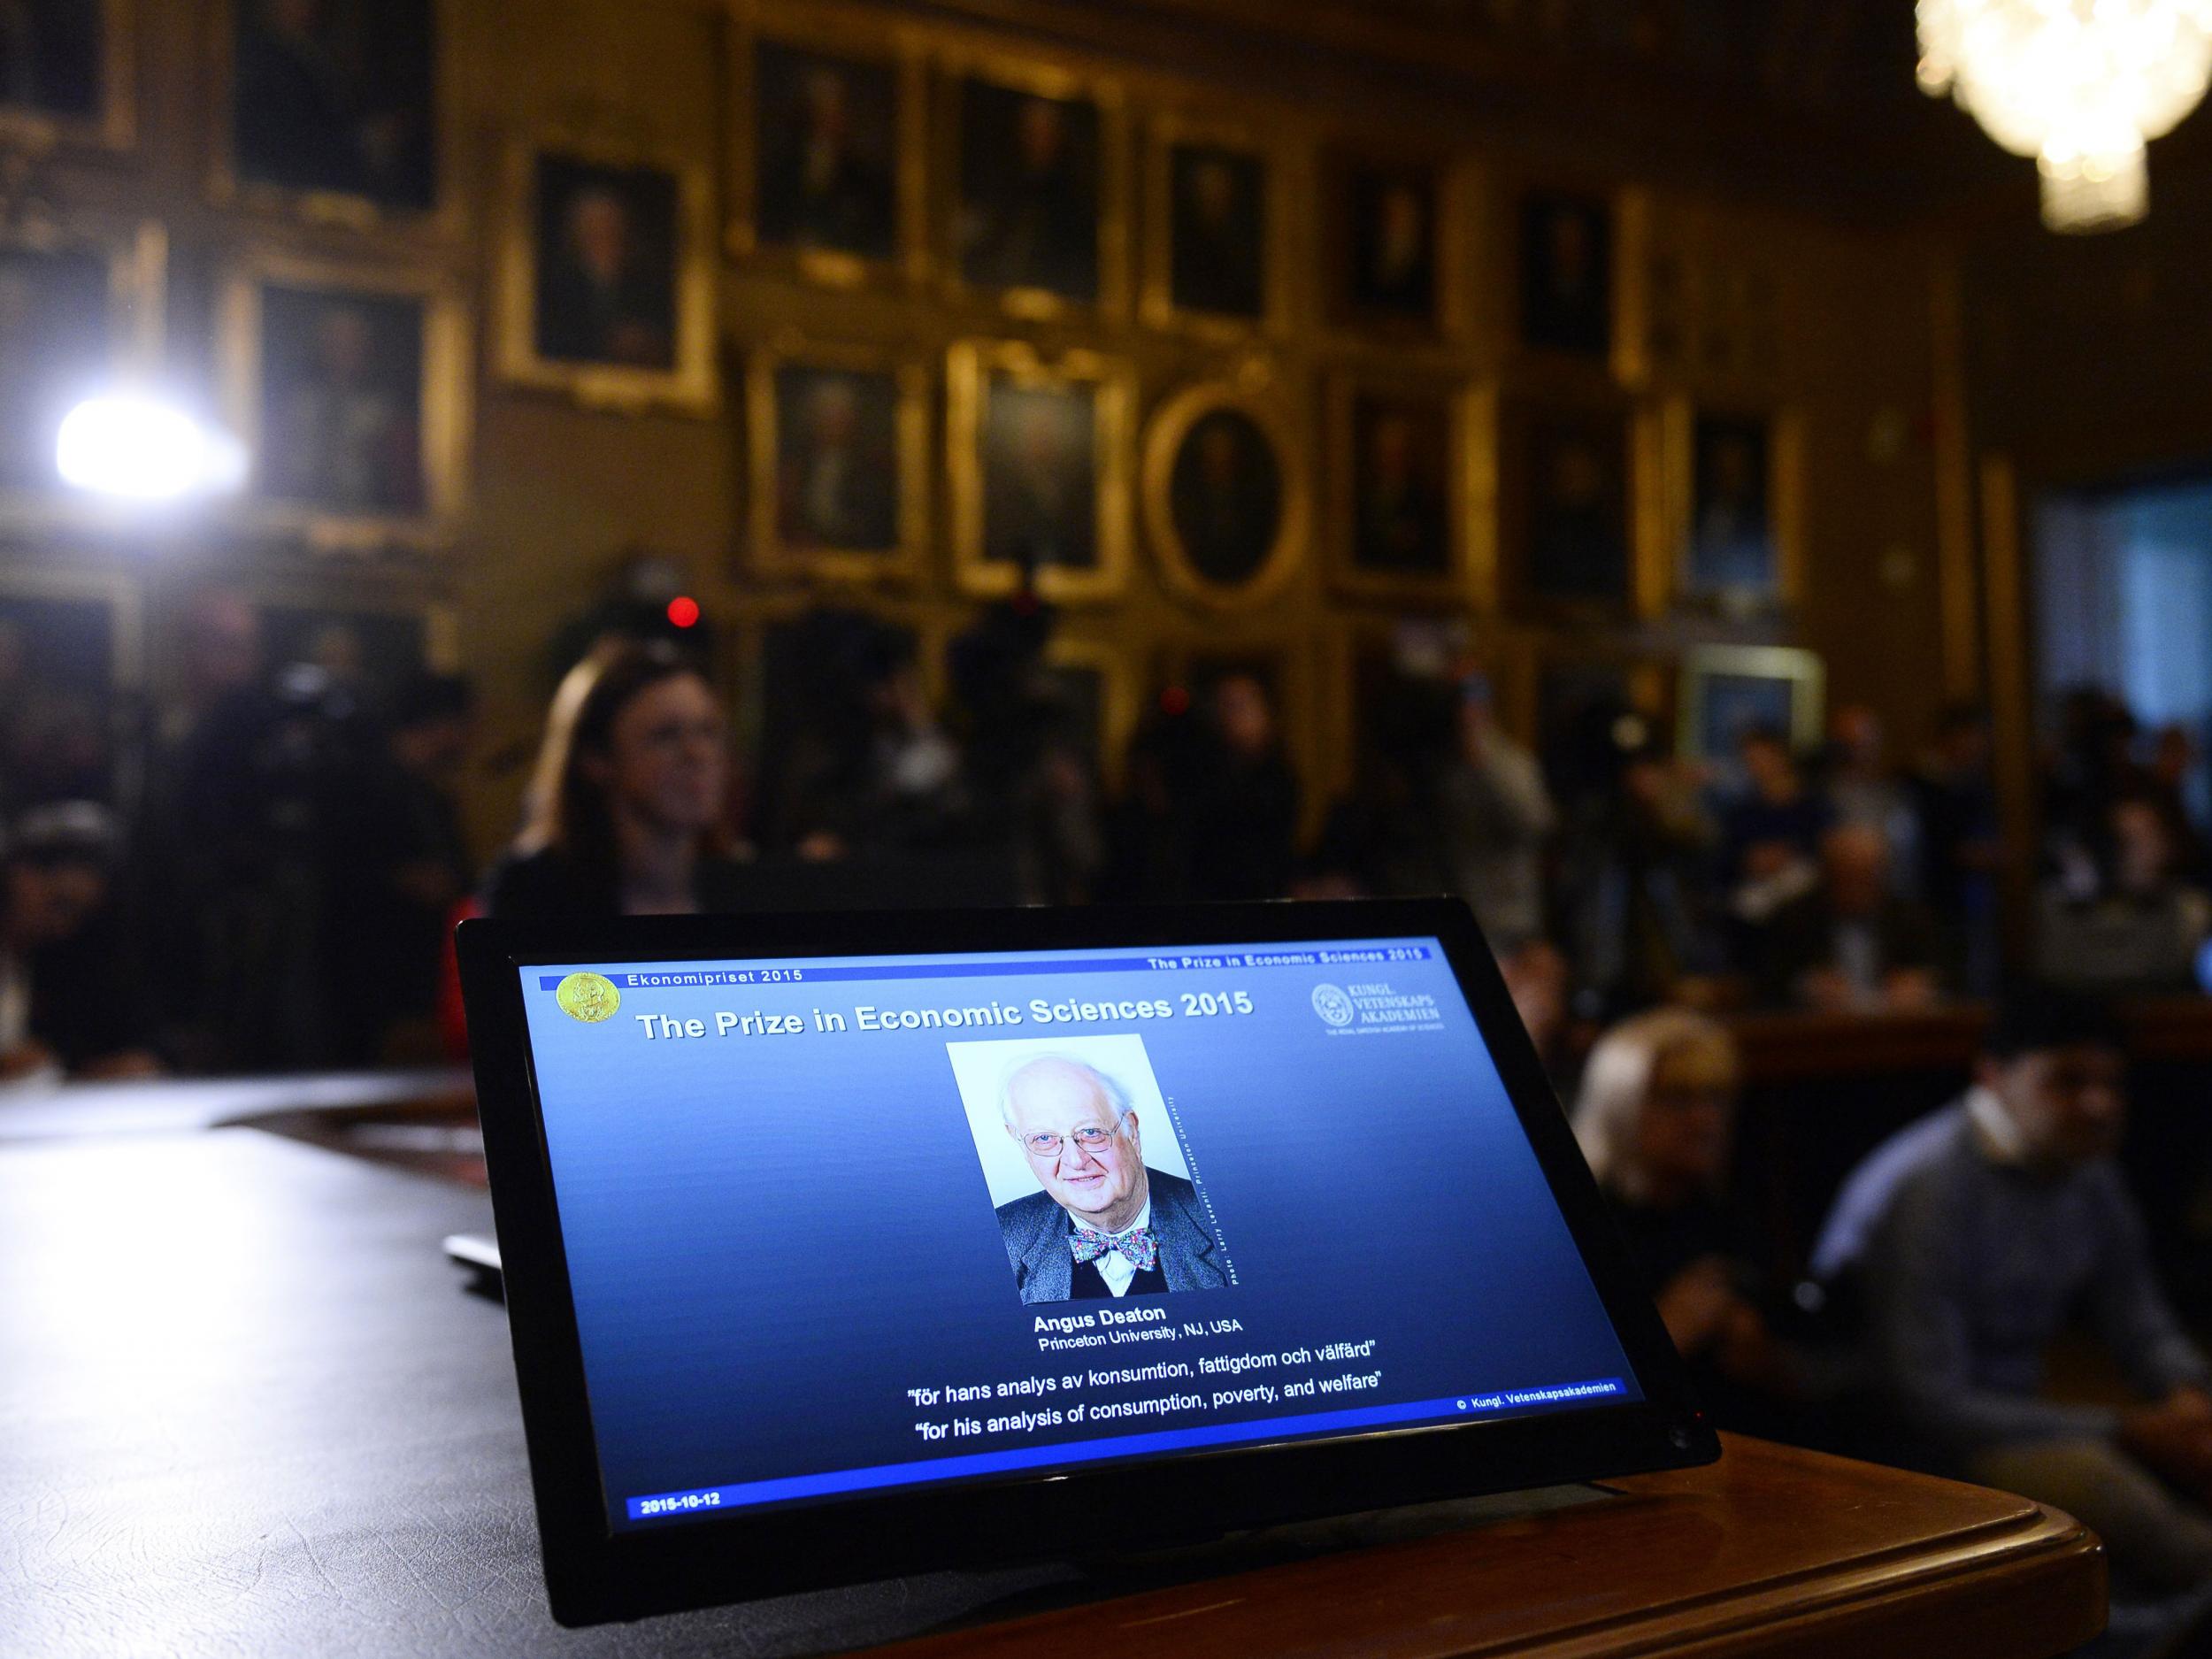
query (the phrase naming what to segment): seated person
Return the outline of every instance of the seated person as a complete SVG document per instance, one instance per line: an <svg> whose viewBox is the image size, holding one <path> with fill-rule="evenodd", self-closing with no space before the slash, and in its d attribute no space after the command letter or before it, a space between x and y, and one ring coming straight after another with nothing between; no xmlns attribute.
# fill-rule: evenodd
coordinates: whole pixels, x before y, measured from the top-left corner
<svg viewBox="0 0 2212 1659"><path fill-rule="evenodd" d="M1761 999L1770 1005L1802 1007L1826 1012L1880 1012L1924 1008L1938 1001L1936 931L1918 906L1896 895L1890 881L1888 845L1878 830L1848 823L1830 830L1821 838L1819 876L1815 885L1783 903L1744 934L1744 962Z"/></svg>
<svg viewBox="0 0 2212 1659"><path fill-rule="evenodd" d="M2062 878L2046 885L2039 918L2039 950L2045 977L2083 989L2110 995L2172 993L2194 988L2197 955L2212 928L2212 897L2184 880L2170 822L2154 799L2124 795L2107 810L2108 844L2101 876L2087 892L2071 893Z"/></svg>
<svg viewBox="0 0 2212 1659"><path fill-rule="evenodd" d="M148 1077L162 1069L142 1042L144 1009L119 926L107 906L119 837L111 813L92 802L73 802L33 808L18 821L0 860L0 1079Z"/></svg>
<svg viewBox="0 0 2212 1659"><path fill-rule="evenodd" d="M1754 725L1739 738L1739 757L1747 787L1720 812L1720 869L1730 912L1745 922L1756 925L1780 905L1809 887L1816 878L1815 854L1820 839L1834 820L1827 801L1809 789L1786 733L1776 728Z"/></svg>
<svg viewBox="0 0 2212 1659"><path fill-rule="evenodd" d="M1591 1050L1571 1117L1576 1135L1649 1286L1670 1335L1690 1368L1699 1398L1719 1426L1771 1435L1793 1425L1792 1405L1820 1392L1809 1356L1770 1330L1754 1249L1721 1196L1729 1172L1739 1064L1735 1043L1724 1028L1701 1013L1662 1008L1631 1018L1608 1030Z"/></svg>
<svg viewBox="0 0 2212 1659"><path fill-rule="evenodd" d="M2112 1156L2124 1119L2123 1040L2107 1009L2063 992L2039 988L2016 996L2001 1007L1965 1098L1901 1132L1871 1155L1846 1183L1815 1250L1814 1273L1862 1310L1871 1363L1898 1425L1943 1470L2062 1507L2103 1536L2117 1577L2140 1591L2165 1594L2212 1583L2212 1367L2180 1327L2152 1273L2139 1216ZM2119 1409L2057 1402L2044 1393L2043 1354L2074 1314L2082 1315L2125 1376L2139 1402Z"/></svg>

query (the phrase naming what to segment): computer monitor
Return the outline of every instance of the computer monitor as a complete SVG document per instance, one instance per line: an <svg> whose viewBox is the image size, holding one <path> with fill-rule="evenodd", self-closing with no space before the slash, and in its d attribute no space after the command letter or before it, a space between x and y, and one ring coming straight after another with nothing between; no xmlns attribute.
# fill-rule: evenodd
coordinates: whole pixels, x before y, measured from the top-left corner
<svg viewBox="0 0 2212 1659"><path fill-rule="evenodd" d="M570 1623L944 1566L1058 1553L1105 1522L1146 1548L1267 1521L1694 1463L1717 1455L1468 913L1446 902L464 925L460 953L551 1598Z"/></svg>

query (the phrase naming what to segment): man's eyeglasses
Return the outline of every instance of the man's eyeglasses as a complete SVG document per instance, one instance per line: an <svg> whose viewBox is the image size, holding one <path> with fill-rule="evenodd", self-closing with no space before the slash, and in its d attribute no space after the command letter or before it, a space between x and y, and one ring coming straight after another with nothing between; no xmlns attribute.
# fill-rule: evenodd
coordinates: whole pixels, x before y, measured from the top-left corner
<svg viewBox="0 0 2212 1659"><path fill-rule="evenodd" d="M1031 1156L1041 1160L1056 1159L1062 1153L1064 1140L1071 1139L1076 1147L1086 1153L1095 1154L1103 1150L1114 1139L1118 1128L1110 1129L1094 1125L1085 1125L1074 1131L1070 1138L1049 1133L1034 1133L1020 1137L1021 1142Z"/></svg>

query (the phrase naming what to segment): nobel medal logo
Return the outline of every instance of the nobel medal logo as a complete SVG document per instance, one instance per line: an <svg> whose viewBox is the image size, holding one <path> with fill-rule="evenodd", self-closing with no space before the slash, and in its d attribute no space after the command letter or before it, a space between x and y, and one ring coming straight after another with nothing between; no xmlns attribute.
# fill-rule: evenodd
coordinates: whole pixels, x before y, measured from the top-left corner
<svg viewBox="0 0 2212 1659"><path fill-rule="evenodd" d="M621 1003L618 991L608 979L595 972L576 972L563 978L556 990L556 1001L563 1010L575 1019L586 1023L602 1023L613 1016Z"/></svg>
<svg viewBox="0 0 2212 1659"><path fill-rule="evenodd" d="M1330 1025L1339 1027L1348 1025L1355 1019L1356 1011L1351 998L1343 988L1329 982L1316 985L1311 993L1312 1006L1318 1016Z"/></svg>

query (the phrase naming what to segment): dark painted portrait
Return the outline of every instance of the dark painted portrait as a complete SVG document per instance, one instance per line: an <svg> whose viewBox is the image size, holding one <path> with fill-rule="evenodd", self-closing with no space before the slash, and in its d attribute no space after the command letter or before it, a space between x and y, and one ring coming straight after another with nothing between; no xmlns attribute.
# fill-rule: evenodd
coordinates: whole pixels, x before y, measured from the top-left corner
<svg viewBox="0 0 2212 1659"><path fill-rule="evenodd" d="M755 58L756 186L757 234L762 244L823 250L879 260L891 259L897 248L896 155L899 91L895 70L888 64L849 59L764 42Z"/></svg>
<svg viewBox="0 0 2212 1659"><path fill-rule="evenodd" d="M1033 571L1050 567L1094 568L1098 564L1095 388L1087 384L1024 386L995 375L988 383L980 434L984 516L982 556L988 561L1018 565Z"/></svg>
<svg viewBox="0 0 2212 1659"><path fill-rule="evenodd" d="M1353 506L1352 557L1356 569L1371 573L1440 577L1448 575L1452 566L1449 477L1450 411L1445 399L1364 394L1355 400L1352 413Z"/></svg>
<svg viewBox="0 0 2212 1659"><path fill-rule="evenodd" d="M658 168L614 166L549 153L535 161L535 349L540 357L575 364L668 371L675 366L679 279L679 183L673 174Z"/></svg>
<svg viewBox="0 0 2212 1659"><path fill-rule="evenodd" d="M1170 517L1187 563L1196 573L1212 582L1233 587L1249 580L1264 566L1280 530L1284 509L1284 484L1280 459L1268 434L1251 416L1237 409L1216 409L1194 420L1176 451L1169 481Z"/></svg>
<svg viewBox="0 0 2212 1659"><path fill-rule="evenodd" d="M1176 144L1169 153L1171 212L1171 301L1179 310L1250 319L1261 318L1265 309L1266 178L1264 164L1258 157L1231 149L1204 144Z"/></svg>
<svg viewBox="0 0 2212 1659"><path fill-rule="evenodd" d="M390 210L421 211L433 205L435 191L435 8L432 0L234 0L234 93L232 104L234 167L242 182L362 196Z"/></svg>
<svg viewBox="0 0 2212 1659"><path fill-rule="evenodd" d="M422 302L407 296L299 289L272 284L261 289L259 487L265 495L340 514L405 513L421 510L426 497L421 438Z"/></svg>
<svg viewBox="0 0 2212 1659"><path fill-rule="evenodd" d="M1700 415L1694 422L1693 512L1686 584L1694 593L1772 594L1778 586L1778 563L1770 506L1769 426L1757 418Z"/></svg>
<svg viewBox="0 0 2212 1659"><path fill-rule="evenodd" d="M891 373L784 365L775 374L777 455L777 518L780 539L787 548L891 553L899 541L898 387Z"/></svg>
<svg viewBox="0 0 2212 1659"><path fill-rule="evenodd" d="M1345 295L1352 310L1382 318L1426 324L1434 320L1437 286L1437 181L1432 172L1425 168L1361 165L1351 167L1346 180L1348 234L1345 245Z"/></svg>
<svg viewBox="0 0 2212 1659"><path fill-rule="evenodd" d="M1098 109L1088 102L1054 99L970 79L961 86L958 232L959 272L967 281L988 287L1040 288L1075 300L1096 300L1100 280L1101 125Z"/></svg>
<svg viewBox="0 0 2212 1659"><path fill-rule="evenodd" d="M1523 202L1521 234L1522 334L1525 342L1542 349L1601 357L1609 349L1611 336L1611 239L1609 213L1602 202L1577 197L1539 194Z"/></svg>
<svg viewBox="0 0 2212 1659"><path fill-rule="evenodd" d="M1600 412L1543 411L1528 415L1522 459L1526 472L1518 487L1525 492L1526 581L1529 593L1540 598L1580 603L1624 603L1631 597L1627 428L1624 418Z"/></svg>
<svg viewBox="0 0 2212 1659"><path fill-rule="evenodd" d="M0 250L0 488L46 489L57 487L56 445L61 422L75 403L96 390L110 366L109 270L105 257L88 252Z"/></svg>
<svg viewBox="0 0 2212 1659"><path fill-rule="evenodd" d="M111 799L115 780L114 730L118 647L116 618L111 601L93 595L0 594L0 788L12 811L44 802Z"/></svg>
<svg viewBox="0 0 2212 1659"><path fill-rule="evenodd" d="M0 107L65 119L88 119L98 116L103 100L102 72L104 24L103 0L0 0Z"/></svg>

